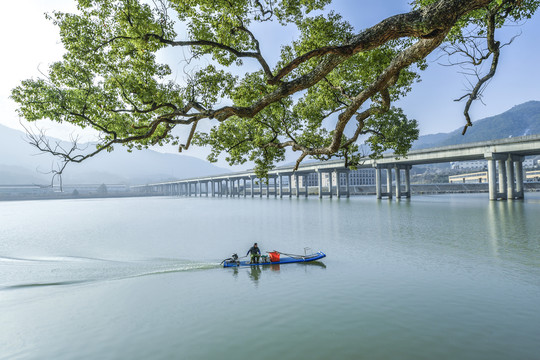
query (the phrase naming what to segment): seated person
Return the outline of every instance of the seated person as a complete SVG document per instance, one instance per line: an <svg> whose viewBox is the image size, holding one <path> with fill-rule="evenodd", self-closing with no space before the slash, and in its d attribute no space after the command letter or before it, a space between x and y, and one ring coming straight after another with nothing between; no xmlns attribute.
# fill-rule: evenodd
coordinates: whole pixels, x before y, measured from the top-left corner
<svg viewBox="0 0 540 360"><path fill-rule="evenodd" d="M254 244L248 251L246 255L246 256L251 253L251 263L259 263L259 261L261 254L260 250L258 247L257 243L254 243Z"/></svg>

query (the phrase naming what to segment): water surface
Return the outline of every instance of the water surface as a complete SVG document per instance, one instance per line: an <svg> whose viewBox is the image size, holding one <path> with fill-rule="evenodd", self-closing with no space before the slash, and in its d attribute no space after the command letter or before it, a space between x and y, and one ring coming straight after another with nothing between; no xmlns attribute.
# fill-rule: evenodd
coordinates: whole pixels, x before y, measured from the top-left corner
<svg viewBox="0 0 540 360"><path fill-rule="evenodd" d="M540 195L526 194L526 201L489 202L485 194L418 196L409 201L376 201L372 196L347 199L153 198L0 202L0 359L172 359L233 359L243 357L298 359L537 359L540 342ZM266 251L276 250L302 254L305 247L324 251L328 257L317 263L233 269L221 269L218 262L236 252L242 257L255 240Z"/></svg>

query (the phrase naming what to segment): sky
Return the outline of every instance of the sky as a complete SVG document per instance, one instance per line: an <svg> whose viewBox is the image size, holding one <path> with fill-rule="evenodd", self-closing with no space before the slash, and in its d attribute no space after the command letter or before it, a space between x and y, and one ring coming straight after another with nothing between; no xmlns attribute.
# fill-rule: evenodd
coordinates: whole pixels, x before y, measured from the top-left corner
<svg viewBox="0 0 540 360"><path fill-rule="evenodd" d="M9 97L11 89L17 86L23 79L40 77L40 71L46 72L49 64L60 59L63 51L56 27L44 17L44 13L58 10L67 12L75 10L75 0L20 0L0 2L0 33L4 34L2 55L0 59L0 124L21 130L15 104ZM503 49L497 74L484 93L483 103L475 102L471 109L472 119L476 120L501 113L521 103L532 100L540 100L540 67L537 62L540 57L540 49L537 45L540 32L540 13L519 26L506 27L500 31L500 40L504 42L521 33L510 46ZM463 126L465 122L463 114L465 103L453 101L465 93L468 82L457 67L446 67L439 64L440 53L437 51L428 57L429 68L422 74L422 82L415 85L411 93L396 105L403 108L408 117L418 121L421 135L452 131ZM333 0L332 8L352 24L357 31L375 24L387 17L410 10L409 0ZM279 44L291 42L295 35L294 31L283 33L276 40L275 35L261 30L259 35L264 55L270 59L279 52ZM71 126L44 123L48 135L66 139L75 131ZM205 150L195 149L185 154L202 158L207 154ZM172 152L176 150L166 147L159 151Z"/></svg>

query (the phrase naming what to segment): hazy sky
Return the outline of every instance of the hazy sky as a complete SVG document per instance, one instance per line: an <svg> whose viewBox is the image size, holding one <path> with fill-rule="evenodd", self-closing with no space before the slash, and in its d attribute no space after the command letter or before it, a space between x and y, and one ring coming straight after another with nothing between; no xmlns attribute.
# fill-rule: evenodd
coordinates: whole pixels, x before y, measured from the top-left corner
<svg viewBox="0 0 540 360"><path fill-rule="evenodd" d="M20 129L19 121L15 111L15 105L9 98L10 90L19 84L21 80L39 76L39 70L46 72L49 63L61 58L62 50L56 28L44 18L44 13L55 10L70 11L75 9L74 0L20 0L16 1L1 1L0 6L0 30L3 35L3 50L0 59L0 124ZM540 100L540 69L538 62L540 51L537 43L540 32L540 13L519 27L507 27L500 33L500 40L504 42L516 34L523 33L511 45L503 50L497 75L491 82L484 94L485 106L479 102L473 105L471 113L474 119L479 119L505 111L518 104L531 100ZM445 67L436 63L440 53L436 53L428 58L430 66L422 75L422 82L417 84L408 97L399 103L409 117L419 121L421 135L451 131L464 125L463 111L464 102L457 103L453 101L464 93L467 82L457 67ZM354 26L357 31L375 24L384 18L399 13L409 10L409 0L334 0L332 7ZM279 48L278 43L267 34L262 33L261 38L265 55L271 59ZM47 134L66 138L73 130L68 127L55 127L47 125L51 130ZM290 33L288 38L280 38L279 43L288 42L294 37L294 33ZM196 156L202 156L195 150L186 154ZM273 46L265 47L267 42L273 42Z"/></svg>

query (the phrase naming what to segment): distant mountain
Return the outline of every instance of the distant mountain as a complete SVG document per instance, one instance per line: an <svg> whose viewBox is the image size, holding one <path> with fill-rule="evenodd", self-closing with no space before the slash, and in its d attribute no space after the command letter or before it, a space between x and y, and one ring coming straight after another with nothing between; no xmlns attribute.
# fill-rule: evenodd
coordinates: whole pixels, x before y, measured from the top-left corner
<svg viewBox="0 0 540 360"><path fill-rule="evenodd" d="M456 129L454 132L420 136L418 140L414 143L412 149L418 149L451 145L499 139L504 138L536 134L540 134L540 101L531 101L515 106L511 109L501 114L483 119L473 122L473 126L468 128L466 134L462 135L462 128Z"/></svg>
<svg viewBox="0 0 540 360"><path fill-rule="evenodd" d="M193 177L214 175L226 173L230 170L217 167L210 163L200 159L180 154L167 154L149 150L134 151L129 154L124 147L119 146L112 152L98 155L79 164L69 164L63 175L63 182L67 184L123 183L128 184L141 184ZM43 154L26 142L24 132L16 130L0 125L0 184L28 184L33 183L46 184L51 181L51 175L47 174L57 161L48 154Z"/></svg>

